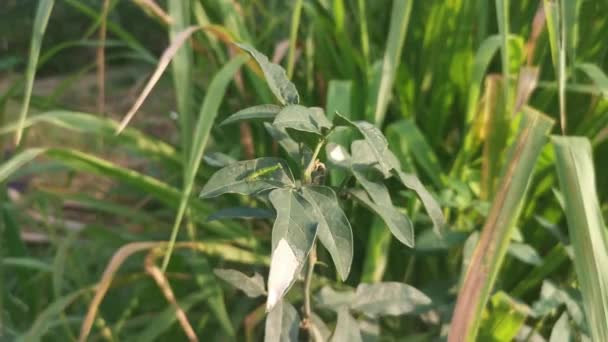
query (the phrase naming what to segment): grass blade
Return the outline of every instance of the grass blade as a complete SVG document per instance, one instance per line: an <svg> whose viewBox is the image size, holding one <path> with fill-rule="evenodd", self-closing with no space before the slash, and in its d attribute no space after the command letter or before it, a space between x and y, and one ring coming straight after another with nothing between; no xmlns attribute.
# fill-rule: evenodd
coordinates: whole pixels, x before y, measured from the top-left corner
<svg viewBox="0 0 608 342"><path fill-rule="evenodd" d="M229 82L238 69L245 63L248 57L243 55L236 57L222 68L213 79L210 84L201 109L194 133L191 152L186 166L185 173L184 186L176 218L172 230L169 245L162 263L162 270L165 271L168 265L182 220L193 188L196 174L203 156L204 149L206 145L220 105Z"/></svg>
<svg viewBox="0 0 608 342"><path fill-rule="evenodd" d="M561 190L564 195L565 208L570 236L574 250L574 264L583 297L584 308L589 330L593 341L608 341L608 274L605 269L608 264L608 232L604 223L597 195L591 145L587 139L579 137L556 137L551 138L555 149L557 171Z"/></svg>
<svg viewBox="0 0 608 342"><path fill-rule="evenodd" d="M298 29L299 27L302 9L303 4L303 0L297 0L295 3L292 16L291 23L291 27L289 44L289 48L287 70L287 75L289 79L292 79L294 70L295 58L296 46Z"/></svg>
<svg viewBox="0 0 608 342"><path fill-rule="evenodd" d="M18 128L16 132L15 142L18 146L21 141L23 133L23 127L29 108L35 75L43 38L54 4L54 0L40 0L38 5L34 22L34 26L30 48L30 52L27 69L26 70L26 78L25 93L18 121Z"/></svg>
<svg viewBox="0 0 608 342"><path fill-rule="evenodd" d="M505 256L515 224L517 220L536 161L546 140L547 135L553 124L552 120L540 113L525 107L519 132L512 147L502 179L502 183L494 199L486 222L466 273L465 279L460 291L452 318L448 341L475 341L482 317L483 311L487 303L495 281Z"/></svg>
<svg viewBox="0 0 608 342"><path fill-rule="evenodd" d="M389 101L391 96L393 84L396 76L400 60L401 52L405 41L413 0L394 0L392 10L389 33L382 68L382 74L375 100L373 117L376 126L381 126L384 120Z"/></svg>

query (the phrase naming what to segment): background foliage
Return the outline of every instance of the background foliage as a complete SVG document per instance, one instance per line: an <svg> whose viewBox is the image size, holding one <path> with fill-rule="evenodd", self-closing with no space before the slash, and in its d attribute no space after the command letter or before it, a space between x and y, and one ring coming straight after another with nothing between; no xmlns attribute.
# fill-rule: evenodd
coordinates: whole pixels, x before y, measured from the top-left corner
<svg viewBox="0 0 608 342"><path fill-rule="evenodd" d="M328 252L320 248L313 289L314 320L321 337L335 340L366 339L430 341L446 338L504 341L608 340L607 232L604 222L608 208L608 104L606 1L431 1L299 0L295 1L103 0L9 0L0 2L0 116L4 158L0 167L2 205L0 209L0 339L67 341L89 334L89 340L178 340L196 337L207 340L260 340L265 332L263 288L253 277L246 296L232 287L225 269L237 269L250 276L256 272L268 278L271 220L258 210L243 221L217 209L235 207L266 208L258 201L234 195L202 200L197 195L216 170L237 160L284 155L260 122L216 125L245 106L276 103L259 70L252 61L237 69L244 58L232 42L246 42L283 66L299 91L301 104L323 107L331 120L336 111L353 120L367 120L382 129L405 172L415 173L439 202L447 222L440 238L433 231L433 223L414 193L389 183L393 203L413 221L416 245L409 249L393 238L383 222L354 200L340 202L353 228L354 258L348 279L341 281ZM302 310L302 287L299 282L287 296L294 308L282 308L285 326ZM383 312L366 301L371 293L386 293L389 302L400 304ZM413 287L432 302L398 297ZM480 299L475 308L458 309L467 294ZM338 170L330 172L328 183L337 187L346 175ZM173 231L177 234L170 263L165 252ZM336 144L351 139L346 135L337 137Z"/></svg>

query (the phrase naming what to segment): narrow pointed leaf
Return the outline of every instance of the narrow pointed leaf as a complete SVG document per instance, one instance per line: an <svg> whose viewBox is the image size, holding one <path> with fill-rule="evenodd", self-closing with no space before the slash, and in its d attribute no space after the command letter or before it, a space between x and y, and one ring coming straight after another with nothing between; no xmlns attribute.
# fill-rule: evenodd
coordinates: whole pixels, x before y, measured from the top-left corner
<svg viewBox="0 0 608 342"><path fill-rule="evenodd" d="M251 46L246 44L235 44L246 51L256 60L263 72L269 87L272 92L282 105L299 104L299 95L294 84L289 80L284 69L280 66L269 61L266 56Z"/></svg>
<svg viewBox="0 0 608 342"><path fill-rule="evenodd" d="M340 207L338 199L335 192L331 188L324 186L307 186L302 189L303 197L312 205L313 209L312 214L319 223L317 232L319 239L331 255L337 270L342 280L345 281L349 274L353 258L353 240L352 229L346 216Z"/></svg>
<svg viewBox="0 0 608 342"><path fill-rule="evenodd" d="M219 170L211 177L202 190L200 196L204 198L215 197L227 193L235 193L247 195L255 194L276 188L288 186L294 186L293 177L285 161L278 158L260 158L251 160L238 162Z"/></svg>
<svg viewBox="0 0 608 342"><path fill-rule="evenodd" d="M214 272L216 276L229 283L233 286L242 291L249 297L254 298L261 296L266 294L264 280L260 274L256 273L251 277L249 277L241 272L235 270L227 269L215 269Z"/></svg>
<svg viewBox="0 0 608 342"><path fill-rule="evenodd" d="M297 275L303 266L314 242L317 231L317 221L309 214L313 212L313 206L294 190L285 188L272 190L268 198L278 214L273 226L272 237L272 251L268 288L267 310L272 310L273 306L281 300L293 283Z"/></svg>
<svg viewBox="0 0 608 342"><path fill-rule="evenodd" d="M399 170L396 171L398 178L404 186L415 192L421 201L433 223L433 228L437 234L442 234L445 223L445 219L442 211L438 203L435 199L420 181L416 175L403 172Z"/></svg>
<svg viewBox="0 0 608 342"><path fill-rule="evenodd" d="M360 284L357 288L355 295L355 299L351 309L362 312L369 316L374 317L380 315L400 315L414 312L416 310L422 308L431 304L431 299L423 293L415 288L406 284L395 282L385 282L373 284Z"/></svg>
<svg viewBox="0 0 608 342"><path fill-rule="evenodd" d="M598 66L594 64L585 63L577 66L593 81L600 91L603 97L608 98L608 77Z"/></svg>
<svg viewBox="0 0 608 342"><path fill-rule="evenodd" d="M295 308L288 301L280 301L267 315L265 326L265 333L264 342L297 342L298 340L300 318Z"/></svg>
<svg viewBox="0 0 608 342"><path fill-rule="evenodd" d="M269 104L265 104L251 107L241 110L233 114L224 120L219 126L222 126L242 121L255 120L253 119L266 120L270 120L274 119L281 110L280 106Z"/></svg>

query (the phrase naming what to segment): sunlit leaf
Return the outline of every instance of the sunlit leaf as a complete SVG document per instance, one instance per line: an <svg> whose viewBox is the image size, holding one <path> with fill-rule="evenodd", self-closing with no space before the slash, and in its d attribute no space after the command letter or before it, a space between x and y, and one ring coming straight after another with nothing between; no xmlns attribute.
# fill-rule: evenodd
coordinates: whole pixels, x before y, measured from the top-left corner
<svg viewBox="0 0 608 342"><path fill-rule="evenodd" d="M288 186L294 186L293 177L285 161L278 158L259 158L257 159L237 162L217 171L209 180L205 185L201 192L200 196L204 198L215 197L227 193L235 193L249 195L258 193L276 188Z"/></svg>

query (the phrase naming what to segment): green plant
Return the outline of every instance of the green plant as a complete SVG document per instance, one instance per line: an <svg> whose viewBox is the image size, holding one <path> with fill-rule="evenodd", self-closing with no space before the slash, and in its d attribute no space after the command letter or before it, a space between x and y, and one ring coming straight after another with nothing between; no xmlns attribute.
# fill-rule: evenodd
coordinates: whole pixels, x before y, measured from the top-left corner
<svg viewBox="0 0 608 342"><path fill-rule="evenodd" d="M299 94L280 66L269 62L268 58L249 45L237 44L241 48L251 54L261 69L269 87L281 106L267 104L244 109L227 118L222 124L230 124L246 120L266 120L265 129L278 140L289 156L296 172L292 172L289 161L274 157L265 157L232 163L214 173L201 191L201 198L210 198L229 193L254 196L264 202L269 202L276 214L272 235L271 257L266 306L268 313L266 332L267 340L275 340L269 336L297 334L297 312L283 299L305 266L302 323L312 337L318 334L313 318L311 298L311 285L317 260L316 244L317 240L330 254L340 279L345 282L349 274L353 258L353 234L349 220L341 208L340 200L355 200L377 214L385 223L395 238L408 247L414 247L414 229L407 215L394 207L385 181L393 177L407 188L416 192L426 207L438 234L445 221L438 205L415 175L403 172L398 160L388 147L388 142L379 129L365 121L352 121L336 112L332 123L321 108L299 105ZM430 299L414 288L398 283L372 285L359 285L352 308L374 315L410 313L415 307L430 304ZM224 271L222 277L251 295L251 287L255 285L255 295L266 294L261 277L248 278L233 271ZM353 131L357 136L350 145L350 154L346 146L332 142L335 132ZM345 174L340 186L326 186L327 173L335 169L343 170ZM346 325L348 312L340 311L338 318L338 336L353 328ZM231 217L250 216L250 209L237 208ZM326 153L326 163L321 162L323 147ZM285 324L285 320L290 320L296 326ZM300 175L299 179L294 178L294 174Z"/></svg>

